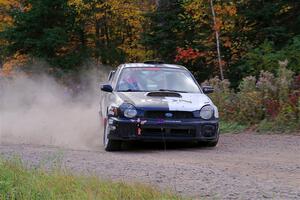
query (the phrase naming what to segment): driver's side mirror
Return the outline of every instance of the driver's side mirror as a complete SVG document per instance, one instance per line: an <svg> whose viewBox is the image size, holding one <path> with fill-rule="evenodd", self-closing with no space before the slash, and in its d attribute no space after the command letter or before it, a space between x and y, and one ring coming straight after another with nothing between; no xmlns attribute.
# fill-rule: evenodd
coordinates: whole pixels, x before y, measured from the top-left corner
<svg viewBox="0 0 300 200"><path fill-rule="evenodd" d="M209 94L214 92L214 88L210 86L203 86L202 89L204 94Z"/></svg>
<svg viewBox="0 0 300 200"><path fill-rule="evenodd" d="M102 91L107 92L112 92L113 90L112 86L109 84L102 84L100 88L101 88Z"/></svg>

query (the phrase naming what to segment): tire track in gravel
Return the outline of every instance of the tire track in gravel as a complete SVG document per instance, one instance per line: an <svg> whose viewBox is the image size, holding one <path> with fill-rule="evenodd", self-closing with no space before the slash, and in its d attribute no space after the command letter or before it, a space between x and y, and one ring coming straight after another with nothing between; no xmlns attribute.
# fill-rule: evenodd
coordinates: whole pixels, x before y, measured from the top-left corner
<svg viewBox="0 0 300 200"><path fill-rule="evenodd" d="M109 153L103 151L101 147L94 151L83 151L63 149L52 147L25 145L0 145L0 153L5 157L10 157L17 154L31 166L42 165L49 168L56 161L72 171L76 173L80 173L96 175L101 177L115 180L140 182L152 184L164 189L170 189L185 196L202 199L263 199L267 198L276 199L300 199L300 135L261 135L249 134L229 135L222 135L219 144L216 148L198 148L191 145L172 144L168 145L166 152L161 145L147 144L134 145L130 150L121 152Z"/></svg>

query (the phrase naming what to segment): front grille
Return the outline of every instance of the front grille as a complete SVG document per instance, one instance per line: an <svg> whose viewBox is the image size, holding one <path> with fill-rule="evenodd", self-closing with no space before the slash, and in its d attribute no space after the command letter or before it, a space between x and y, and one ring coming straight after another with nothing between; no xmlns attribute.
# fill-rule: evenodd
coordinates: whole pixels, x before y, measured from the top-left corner
<svg viewBox="0 0 300 200"><path fill-rule="evenodd" d="M117 133L119 135L125 137L129 135L135 135L137 131L137 125L133 123L120 123L118 124Z"/></svg>
<svg viewBox="0 0 300 200"><path fill-rule="evenodd" d="M143 128L142 131L142 135L148 137L168 137L195 137L196 135L196 130L194 129L185 129L167 128Z"/></svg>
<svg viewBox="0 0 300 200"><path fill-rule="evenodd" d="M146 117L144 118L150 118L167 119L187 119L194 118L193 112L179 111L146 111L144 116ZM168 113L169 115L171 114L172 116L167 117Z"/></svg>

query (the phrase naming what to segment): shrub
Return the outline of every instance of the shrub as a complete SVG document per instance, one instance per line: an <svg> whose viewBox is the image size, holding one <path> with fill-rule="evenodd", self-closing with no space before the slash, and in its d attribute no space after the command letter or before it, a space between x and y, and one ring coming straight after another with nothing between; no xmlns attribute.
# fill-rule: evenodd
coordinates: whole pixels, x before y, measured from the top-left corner
<svg viewBox="0 0 300 200"><path fill-rule="evenodd" d="M292 71L287 69L286 67L288 64L288 60L284 60L286 61L279 61L279 65L280 65L278 72L278 76L276 79L276 85L278 88L278 97L281 102L285 102L289 100L288 99L291 87L293 80L293 73Z"/></svg>
<svg viewBox="0 0 300 200"><path fill-rule="evenodd" d="M256 89L256 78L252 76L251 76L244 78L239 87L240 91L237 95L238 97L238 121L245 124L253 124L257 123L262 120L263 116L262 96L260 92Z"/></svg>
<svg viewBox="0 0 300 200"><path fill-rule="evenodd" d="M203 85L209 85L214 87L215 92L212 94L210 94L210 96L213 101L218 107L221 116L228 121L232 121L236 120L236 104L237 99L236 95L233 90L229 88L230 84L230 83L227 79L223 80L221 80L217 77L210 79L202 84Z"/></svg>
<svg viewBox="0 0 300 200"><path fill-rule="evenodd" d="M300 75L293 77L293 72L287 69L288 61L279 61L279 68L276 77L274 74L267 71L261 71L257 80L256 77L252 76L245 77L241 82L238 88L239 92L235 92L229 87L231 83L227 80L221 81L218 76L203 83L205 85L212 85L215 89L215 93L209 95L218 107L221 119L222 119L223 123L233 124L250 125L258 124L258 130L280 130L278 131L300 129Z"/></svg>
<svg viewBox="0 0 300 200"><path fill-rule="evenodd" d="M256 87L258 91L260 91L261 96L264 115L264 117L271 119L275 118L278 114L279 113L280 105L276 97L277 97L277 88L275 82L275 78L273 74L269 72L265 71L261 71L259 78L256 84Z"/></svg>
<svg viewBox="0 0 300 200"><path fill-rule="evenodd" d="M261 71L260 74L259 78L256 84L256 89L257 89L261 92L263 100L264 99L275 98L276 96L277 88L275 84L275 78L273 74L267 71Z"/></svg>

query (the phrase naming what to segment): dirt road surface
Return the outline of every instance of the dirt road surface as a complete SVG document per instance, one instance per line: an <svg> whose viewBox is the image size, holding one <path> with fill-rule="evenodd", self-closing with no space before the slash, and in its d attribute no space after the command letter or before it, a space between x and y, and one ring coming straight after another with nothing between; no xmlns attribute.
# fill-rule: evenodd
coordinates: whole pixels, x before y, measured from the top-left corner
<svg viewBox="0 0 300 200"><path fill-rule="evenodd" d="M219 145L215 148L200 148L189 145L181 145L175 144L167 146L167 150L164 149L164 145L145 144L135 145L129 150L121 152L111 153L104 152L100 146L97 150L85 151L71 150L52 147L25 145L17 145L1 144L0 149L2 156L7 157L18 155L30 165L38 165L49 166L55 163L59 163L76 173L85 173L115 180L140 182L154 185L164 189L170 189L184 196L200 199L300 199L300 135L272 135L241 134L237 135L225 135L221 136Z"/></svg>

